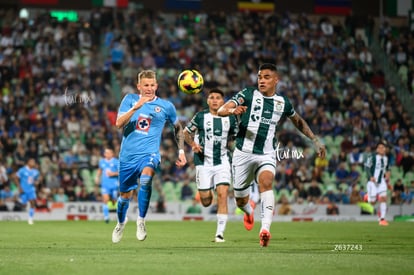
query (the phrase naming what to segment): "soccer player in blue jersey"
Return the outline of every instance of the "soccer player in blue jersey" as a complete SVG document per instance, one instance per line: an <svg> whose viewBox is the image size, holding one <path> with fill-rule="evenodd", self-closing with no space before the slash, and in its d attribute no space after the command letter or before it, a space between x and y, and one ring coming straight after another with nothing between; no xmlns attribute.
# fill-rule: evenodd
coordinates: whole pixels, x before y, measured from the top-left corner
<svg viewBox="0 0 414 275"><path fill-rule="evenodd" d="M111 198L114 202L118 195L118 175L119 163L118 159L114 157L114 151L107 147L104 151L104 157L99 162L99 168L98 168L95 181L96 183L101 185L101 190L103 205L103 209L104 219L106 223L109 223L109 210L108 203Z"/></svg>
<svg viewBox="0 0 414 275"><path fill-rule="evenodd" d="M184 129L184 134L185 142L190 145L194 153L194 162L196 166L196 181L202 205L205 207L210 206L213 200L213 191L217 192L217 228L214 242L224 242L224 233L228 217L228 189L231 181L231 177L228 146L228 142L234 137L237 130L237 122L235 116L227 117L219 117L216 112L224 103L224 93L219 89L211 89L208 94L207 100L207 104L209 108L196 114Z"/></svg>
<svg viewBox="0 0 414 275"><path fill-rule="evenodd" d="M247 230L252 230L254 223L254 211L249 202L250 185L254 179L258 184L260 196L261 226L259 237L261 246L267 246L271 238L270 229L273 215L275 200L273 190L273 183L276 171L277 127L282 118L288 117L300 132L312 140L319 156L324 159L326 151L325 147L314 134L306 122L294 109L288 98L280 95L276 92L279 76L275 64L265 63L260 66L257 76L257 87L247 87L236 94L218 110L218 115L223 116L235 115L239 116L239 129L236 139L236 147L233 155L232 168L234 180L233 185L237 205L244 213L244 225Z"/></svg>
<svg viewBox="0 0 414 275"><path fill-rule="evenodd" d="M34 158L29 158L25 166L21 167L16 174L16 183L20 193L20 197L21 203L25 205L29 202L30 205L28 222L31 226L34 222L33 221L35 210L35 202L37 197L36 194L36 186L38 182L40 176L40 172L36 167L36 162Z"/></svg>
<svg viewBox="0 0 414 275"><path fill-rule="evenodd" d="M137 180L139 181L138 202L139 215L137 221L137 229L136 236L138 240L142 241L146 239L147 234L145 224L145 219L149 205L152 189L152 179L156 170L159 166L161 160L159 151L162 133L164 127L167 122L174 126L176 140L178 149L178 158L175 164L179 167L183 167L187 162L184 150L184 140L182 132L183 128L177 117L175 106L170 102L156 96L156 92L158 85L155 72L151 70L144 70L137 75L137 89L140 94L127 94L123 99L120 105L116 122L116 126L123 129L123 136L119 156L119 170L120 194L117 205L117 211L118 223L112 233L112 241L117 244L122 238L123 233L127 220L126 216L130 201L134 190L138 188Z"/></svg>

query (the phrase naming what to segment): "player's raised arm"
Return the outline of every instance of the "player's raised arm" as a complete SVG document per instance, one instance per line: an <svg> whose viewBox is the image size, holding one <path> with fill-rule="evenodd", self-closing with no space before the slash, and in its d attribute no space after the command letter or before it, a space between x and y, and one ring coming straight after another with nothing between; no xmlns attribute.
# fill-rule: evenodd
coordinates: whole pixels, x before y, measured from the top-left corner
<svg viewBox="0 0 414 275"><path fill-rule="evenodd" d="M290 118L292 122L298 130L302 132L307 137L312 140L317 151L319 157L324 158L325 158L326 154L326 150L325 145L321 143L318 137L314 134L305 120L297 113L294 114L294 115L290 117Z"/></svg>
<svg viewBox="0 0 414 275"><path fill-rule="evenodd" d="M145 103L151 100L152 100L152 98L144 96L141 96L140 98L127 112L119 114L117 118L115 126L119 129L123 127L127 124L128 124L131 118L135 112L136 111L142 107Z"/></svg>

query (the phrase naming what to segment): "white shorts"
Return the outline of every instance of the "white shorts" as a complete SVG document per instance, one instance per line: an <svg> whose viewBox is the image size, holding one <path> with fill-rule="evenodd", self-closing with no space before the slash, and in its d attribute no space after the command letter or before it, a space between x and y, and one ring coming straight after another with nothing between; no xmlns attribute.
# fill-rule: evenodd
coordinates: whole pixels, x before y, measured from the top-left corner
<svg viewBox="0 0 414 275"><path fill-rule="evenodd" d="M231 180L231 172L229 163L213 166L207 166L200 165L196 166L196 179L197 189L201 191L206 191L212 189L216 189L217 185L229 185Z"/></svg>
<svg viewBox="0 0 414 275"><path fill-rule="evenodd" d="M269 171L275 175L276 169L276 157L275 152L270 153L262 155L247 153L241 151L235 148L232 161L233 183L234 194L236 198L246 197L250 192L250 188L249 188L253 181L259 182L258 179L259 174L263 171Z"/></svg>
<svg viewBox="0 0 414 275"><path fill-rule="evenodd" d="M377 184L371 181L368 181L367 186L368 203L369 202L376 202L377 198L377 196L382 196L382 197L387 195L387 185L385 181L383 181L379 184Z"/></svg>

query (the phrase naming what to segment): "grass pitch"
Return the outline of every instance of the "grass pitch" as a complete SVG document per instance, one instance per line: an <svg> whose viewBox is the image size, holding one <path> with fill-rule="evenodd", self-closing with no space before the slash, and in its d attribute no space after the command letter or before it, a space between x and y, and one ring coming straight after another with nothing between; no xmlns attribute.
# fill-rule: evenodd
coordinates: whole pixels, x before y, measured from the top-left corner
<svg viewBox="0 0 414 275"><path fill-rule="evenodd" d="M391 222L389 227L381 227L375 222L285 222L272 224L272 238L269 246L265 248L260 247L258 236L260 224L256 223L255 228L249 232L244 229L242 222L228 222L225 237L226 243L212 243L216 227L215 222L201 222L197 221L173 222L147 221L148 238L142 242L135 239L136 227L134 222L128 222L121 243L112 244L111 236L115 223L106 224L98 221L76 221L54 222L38 221L30 227L26 222L0 222L0 274L126 274L280 274L413 274L414 266L414 224L407 222Z"/></svg>

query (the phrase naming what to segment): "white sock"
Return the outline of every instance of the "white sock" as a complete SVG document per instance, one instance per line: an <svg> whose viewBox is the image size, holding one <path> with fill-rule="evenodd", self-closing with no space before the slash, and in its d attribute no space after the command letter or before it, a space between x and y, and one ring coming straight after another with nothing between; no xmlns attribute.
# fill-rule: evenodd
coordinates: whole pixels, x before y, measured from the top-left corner
<svg viewBox="0 0 414 275"><path fill-rule="evenodd" d="M380 217L381 219L385 219L387 207L386 202L381 202L380 205Z"/></svg>
<svg viewBox="0 0 414 275"><path fill-rule="evenodd" d="M226 227L226 224L228 219L228 215L226 214L217 214L217 227L216 236L219 235L224 236L224 232Z"/></svg>
<svg viewBox="0 0 414 275"><path fill-rule="evenodd" d="M261 208L261 219L262 225L261 229L265 229L270 232L270 228L272 221L273 217L275 200L273 190L269 190L264 192L260 193Z"/></svg>

